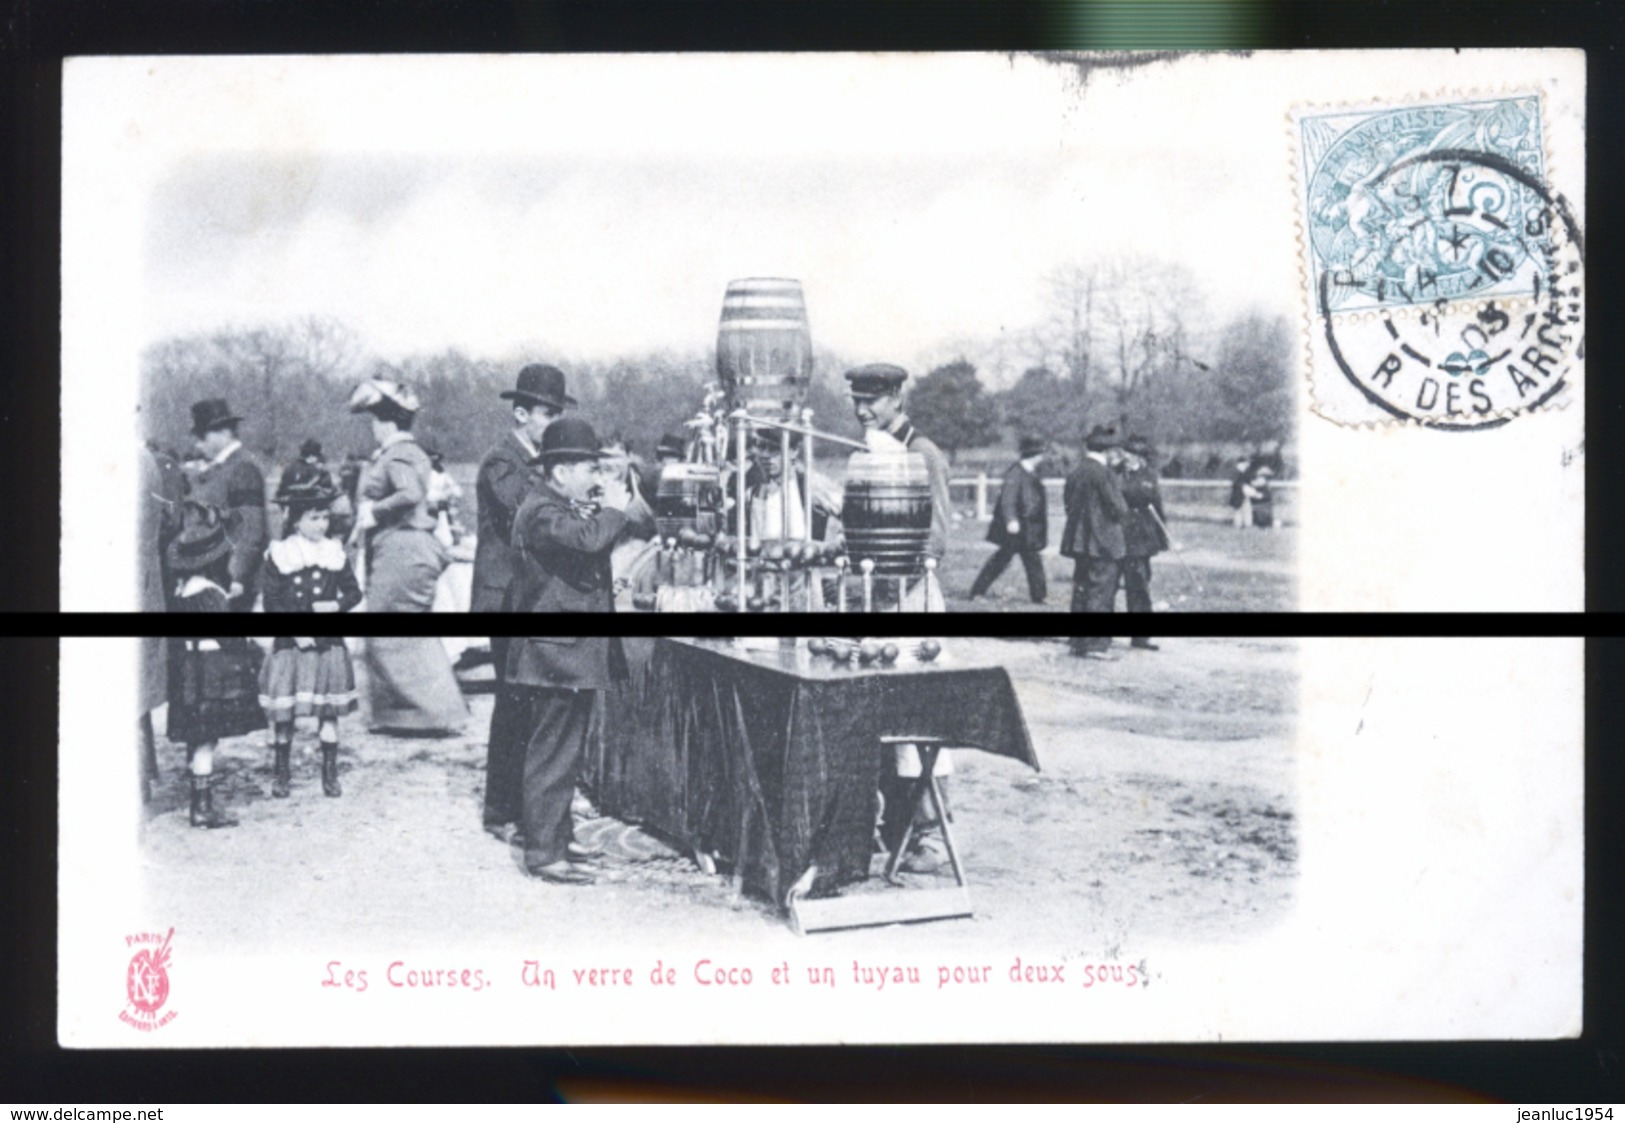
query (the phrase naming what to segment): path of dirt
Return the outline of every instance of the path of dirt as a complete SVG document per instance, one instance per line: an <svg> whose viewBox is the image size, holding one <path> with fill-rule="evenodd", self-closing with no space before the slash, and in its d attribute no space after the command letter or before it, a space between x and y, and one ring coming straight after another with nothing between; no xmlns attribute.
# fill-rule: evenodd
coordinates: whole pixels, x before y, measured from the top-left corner
<svg viewBox="0 0 1625 1123"><path fill-rule="evenodd" d="M1292 739L1296 701L1295 645L1286 640L1165 639L1162 652L1127 652L1112 664L1076 661L1055 641L951 640L957 658L1004 663L1017 684L1043 771L976 752L958 753L953 797L977 912L975 919L806 937L831 950L910 944L938 948L1030 944L1111 956L1148 940L1246 938L1283 915L1293 898L1298 856ZM686 858L652 844L606 865L600 885L585 889L548 886L524 877L517 854L487 836L478 825L490 696L472 697L473 718L465 735L443 740L373 736L347 722L341 800L321 796L311 729L299 731L293 798L270 799L269 751L258 736L227 741L218 753L225 802L243 823L233 831L197 832L185 824L183 750L160 739L161 789L142 830L147 886L155 911L218 947L305 946L327 940L460 944L522 931L530 941L567 943L584 932L660 930L750 941L796 940L777 911L765 902L735 898L726 879L703 874Z"/></svg>

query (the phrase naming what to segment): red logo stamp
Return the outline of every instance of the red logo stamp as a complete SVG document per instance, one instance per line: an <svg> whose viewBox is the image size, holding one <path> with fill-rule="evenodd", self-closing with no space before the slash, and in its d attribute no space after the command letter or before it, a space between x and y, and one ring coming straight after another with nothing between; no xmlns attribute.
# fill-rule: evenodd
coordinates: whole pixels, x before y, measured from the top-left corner
<svg viewBox="0 0 1625 1123"><path fill-rule="evenodd" d="M128 946L137 948L126 969L126 1007L118 1013L120 1020L140 1031L151 1031L168 1024L177 1015L173 1009L163 1010L169 997L170 985L168 973L174 929L170 928L166 934L140 933L124 937Z"/></svg>

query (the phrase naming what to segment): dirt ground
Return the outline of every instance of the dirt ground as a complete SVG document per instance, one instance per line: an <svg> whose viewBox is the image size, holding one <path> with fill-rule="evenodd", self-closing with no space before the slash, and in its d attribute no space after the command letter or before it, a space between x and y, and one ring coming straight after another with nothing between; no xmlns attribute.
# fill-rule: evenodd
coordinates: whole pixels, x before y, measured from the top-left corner
<svg viewBox="0 0 1625 1123"><path fill-rule="evenodd" d="M953 798L976 911L975 919L804 937L834 951L904 941L932 947L1033 944L1115 957L1146 941L1246 939L1285 914L1293 899L1298 868L1293 737L1297 685L1295 644L1288 640L1176 639L1157 652L1118 650L1119 661L1076 661L1055 640L949 640L956 660L1004 664L1015 681L1043 771L971 750L957 753ZM216 756L224 804L242 820L236 829L207 832L186 825L184 750L159 736L160 787L144 821L142 841L148 894L155 911L221 950L371 939L451 944L485 933L523 932L527 941L568 943L573 933L660 930L755 942L795 941L782 914L769 902L735 897L726 878L702 873L688 858L610 819L585 824L585 833L612 846L597 886L553 887L525 877L518 856L479 827L491 695L471 695L471 717L464 735L434 740L366 734L356 716L345 721L341 799L321 796L313 729L301 726L296 742L293 797L270 799L270 753L261 734L223 742ZM951 884L924 876L916 884Z"/></svg>

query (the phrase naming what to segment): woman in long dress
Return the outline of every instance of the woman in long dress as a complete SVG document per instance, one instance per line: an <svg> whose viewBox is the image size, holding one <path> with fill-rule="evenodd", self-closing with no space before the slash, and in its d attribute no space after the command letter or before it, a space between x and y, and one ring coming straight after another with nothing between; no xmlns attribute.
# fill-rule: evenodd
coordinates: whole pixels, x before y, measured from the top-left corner
<svg viewBox="0 0 1625 1123"><path fill-rule="evenodd" d="M450 559L435 535L436 520L429 512L427 499L432 468L429 458L410 433L420 404L409 386L374 378L359 387L350 400L351 412L370 414L373 434L379 448L361 476L355 533L366 543L366 611L428 613L432 609L437 581ZM369 685L369 729L452 734L461 730L469 713L439 637L378 638L367 639L365 663Z"/></svg>

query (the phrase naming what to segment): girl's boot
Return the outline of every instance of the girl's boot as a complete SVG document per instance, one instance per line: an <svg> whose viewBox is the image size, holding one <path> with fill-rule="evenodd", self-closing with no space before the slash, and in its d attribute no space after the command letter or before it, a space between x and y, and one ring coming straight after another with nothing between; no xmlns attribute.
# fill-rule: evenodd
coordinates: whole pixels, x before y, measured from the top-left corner
<svg viewBox="0 0 1625 1123"><path fill-rule="evenodd" d="M237 819L215 809L212 796L212 777L193 775L190 778L190 822L192 827L203 829L229 828L238 825Z"/></svg>
<svg viewBox="0 0 1625 1123"><path fill-rule="evenodd" d="M338 778L338 743L325 743L321 744L322 758L321 774L324 795L328 797L338 797L343 794Z"/></svg>
<svg viewBox="0 0 1625 1123"><path fill-rule="evenodd" d="M286 798L290 795L291 777L291 744L279 743L274 745L275 757L275 771L272 789L272 793L275 798Z"/></svg>

